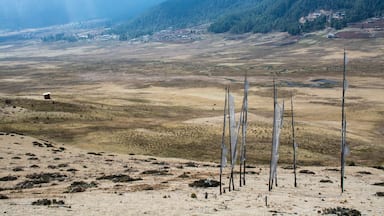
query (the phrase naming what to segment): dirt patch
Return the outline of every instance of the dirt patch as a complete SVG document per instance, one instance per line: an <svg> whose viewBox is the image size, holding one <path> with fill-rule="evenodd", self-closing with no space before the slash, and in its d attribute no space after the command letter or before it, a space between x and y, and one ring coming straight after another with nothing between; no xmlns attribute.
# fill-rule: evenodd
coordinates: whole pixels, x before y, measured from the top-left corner
<svg viewBox="0 0 384 216"><path fill-rule="evenodd" d="M336 37L346 39L365 39L373 37L373 35L372 34L367 32L351 31L342 31L344 32L340 32L336 33Z"/></svg>

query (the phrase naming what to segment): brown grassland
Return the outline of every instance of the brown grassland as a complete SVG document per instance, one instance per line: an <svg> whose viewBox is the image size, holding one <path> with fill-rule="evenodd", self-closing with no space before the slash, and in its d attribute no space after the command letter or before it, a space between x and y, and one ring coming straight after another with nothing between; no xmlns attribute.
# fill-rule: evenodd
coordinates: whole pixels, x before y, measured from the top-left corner
<svg viewBox="0 0 384 216"><path fill-rule="evenodd" d="M272 129L272 81L275 74L279 88L279 101L286 100L286 109L284 127L281 140L280 159L281 163L290 163L292 156L289 99L294 94L297 139L299 146L298 163L302 165L338 165L340 152L341 86L342 77L343 51L345 47L349 60L347 70L349 85L346 100L347 122L347 142L352 149L346 163L362 165L384 165L384 159L384 39L326 39L321 33L289 43L297 39L282 33L265 35L248 35L240 40L233 40L225 35L205 35L202 41L178 44L153 42L136 44L115 41L64 43L21 42L17 44L0 44L0 132L15 132L96 151L102 151L171 157L217 162L221 140L225 86L229 84L236 99L236 109L240 108L242 97L242 82L246 73L250 82L249 104L248 159L252 164L269 163ZM41 94L48 91L52 93L52 100L44 100ZM326 82L314 82L322 78Z"/></svg>

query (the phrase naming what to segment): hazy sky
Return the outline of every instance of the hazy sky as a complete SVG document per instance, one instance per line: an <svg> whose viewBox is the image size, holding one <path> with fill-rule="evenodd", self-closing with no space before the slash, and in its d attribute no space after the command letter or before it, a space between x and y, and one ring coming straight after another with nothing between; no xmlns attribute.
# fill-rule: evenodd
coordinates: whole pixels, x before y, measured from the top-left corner
<svg viewBox="0 0 384 216"><path fill-rule="evenodd" d="M13 28L34 27L71 22L95 18L122 19L126 19L137 15L150 7L166 0L0 0L0 28Z"/></svg>

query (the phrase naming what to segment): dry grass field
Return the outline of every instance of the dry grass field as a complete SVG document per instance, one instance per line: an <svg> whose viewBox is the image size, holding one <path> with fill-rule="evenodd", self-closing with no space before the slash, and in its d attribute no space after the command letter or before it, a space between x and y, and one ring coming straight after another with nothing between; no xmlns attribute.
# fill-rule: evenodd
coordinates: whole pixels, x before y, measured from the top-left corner
<svg viewBox="0 0 384 216"><path fill-rule="evenodd" d="M252 164L269 163L273 118L272 81L275 74L279 88L279 101L286 101L286 117L282 134L280 156L280 163L290 163L292 156L289 110L289 96L294 95L297 131L297 141L299 145L298 163L302 165L335 165L339 163L341 132L341 91L343 52L345 47L349 60L347 70L349 85L346 100L347 122L347 142L352 150L347 159L347 164L368 165L384 165L384 39L326 39L322 33L299 39L280 33L265 35L246 35L240 40L236 40L227 35L205 35L202 41L181 44L165 43L133 43L115 41L64 43L42 43L38 41L30 41L13 44L0 44L0 132L15 132L96 151L173 157L213 162L217 162L221 140L224 87L229 84L236 98L236 107L240 109L242 97L242 82L246 73L250 82L249 106L248 159ZM52 100L44 100L41 93L52 92Z"/></svg>

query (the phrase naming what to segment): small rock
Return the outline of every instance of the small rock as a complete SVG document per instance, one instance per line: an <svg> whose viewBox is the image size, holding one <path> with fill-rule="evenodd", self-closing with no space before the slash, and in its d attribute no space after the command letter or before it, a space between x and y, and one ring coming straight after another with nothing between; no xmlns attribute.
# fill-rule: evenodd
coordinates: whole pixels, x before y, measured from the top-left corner
<svg viewBox="0 0 384 216"><path fill-rule="evenodd" d="M63 168L68 167L68 164L59 164L58 166L59 168Z"/></svg>
<svg viewBox="0 0 384 216"><path fill-rule="evenodd" d="M320 180L320 183L333 183L333 181L328 179L324 179Z"/></svg>
<svg viewBox="0 0 384 216"><path fill-rule="evenodd" d="M220 184L221 183L215 180L203 179L201 179L189 184L190 187L201 187L205 188L210 187L218 187Z"/></svg>
<svg viewBox="0 0 384 216"><path fill-rule="evenodd" d="M52 202L53 204L58 205L65 205L65 202L63 200L59 200L53 199Z"/></svg>
<svg viewBox="0 0 384 216"><path fill-rule="evenodd" d="M31 205L42 205L46 206L47 205L51 205L52 203L52 201L47 199L40 199L31 203L33 204Z"/></svg>
<svg viewBox="0 0 384 216"><path fill-rule="evenodd" d="M111 180L111 181L116 183L117 182L128 182L137 181L144 180L141 178L133 178L127 175L121 174L117 175L114 175L104 176L96 178L96 180Z"/></svg>
<svg viewBox="0 0 384 216"><path fill-rule="evenodd" d="M36 141L34 141L32 142L34 146L43 147L45 146L41 143Z"/></svg>
<svg viewBox="0 0 384 216"><path fill-rule="evenodd" d="M188 162L184 164L186 165L184 166L188 167L192 167L197 168L198 166L199 165L193 162Z"/></svg>
<svg viewBox="0 0 384 216"><path fill-rule="evenodd" d="M54 146L50 143L44 143L44 145L48 148L53 148Z"/></svg>
<svg viewBox="0 0 384 216"><path fill-rule="evenodd" d="M15 189L24 189L33 188L34 184L35 186L35 182L34 181L26 180L28 181L24 181L19 183L15 186ZM39 183L36 183L36 185L37 184Z"/></svg>
<svg viewBox="0 0 384 216"><path fill-rule="evenodd" d="M357 172L357 173L365 175L372 175L372 173L367 171L361 171Z"/></svg>
<svg viewBox="0 0 384 216"><path fill-rule="evenodd" d="M53 200L45 199L40 199L31 203L33 204L31 205L42 205L46 206L55 205L63 205L66 203L62 200L58 200L54 199Z"/></svg>
<svg viewBox="0 0 384 216"><path fill-rule="evenodd" d="M170 174L168 170L146 170L148 171L144 171L140 174L151 175L158 175L162 176L167 175L173 175L171 174Z"/></svg>
<svg viewBox="0 0 384 216"><path fill-rule="evenodd" d="M102 154L101 153L89 152L86 154L98 156L102 156Z"/></svg>
<svg viewBox="0 0 384 216"><path fill-rule="evenodd" d="M331 208L323 209L323 215L331 214L332 215L340 215L357 216L361 216L361 212L357 210L348 208L340 207L336 207L338 208Z"/></svg>
<svg viewBox="0 0 384 216"><path fill-rule="evenodd" d="M5 195L1 194L0 195L0 200L7 199L9 199L9 197Z"/></svg>
<svg viewBox="0 0 384 216"><path fill-rule="evenodd" d="M148 186L143 187L142 190L149 191L153 190L155 189L151 186L147 185Z"/></svg>
<svg viewBox="0 0 384 216"><path fill-rule="evenodd" d="M380 169L380 170L384 170L384 166L373 166L373 168Z"/></svg>
<svg viewBox="0 0 384 216"><path fill-rule="evenodd" d="M300 170L299 173L308 174L315 174L315 172L308 170Z"/></svg>
<svg viewBox="0 0 384 216"><path fill-rule="evenodd" d="M372 184L375 186L384 186L384 182L379 182L377 183Z"/></svg>
<svg viewBox="0 0 384 216"><path fill-rule="evenodd" d="M340 170L336 168L328 168L324 170L328 171L339 172Z"/></svg>
<svg viewBox="0 0 384 216"><path fill-rule="evenodd" d="M256 168L256 166L250 165L246 165L246 168Z"/></svg>
<svg viewBox="0 0 384 216"><path fill-rule="evenodd" d="M23 167L16 167L12 169L14 172L24 171Z"/></svg>
<svg viewBox="0 0 384 216"><path fill-rule="evenodd" d="M185 171L182 175L178 176L178 178L190 178L190 177Z"/></svg>
<svg viewBox="0 0 384 216"><path fill-rule="evenodd" d="M74 182L66 189L68 190L64 192L67 193L75 193L82 192L86 191L87 188L92 188L97 187L97 183L95 182L87 183L83 181L78 181L80 182Z"/></svg>

